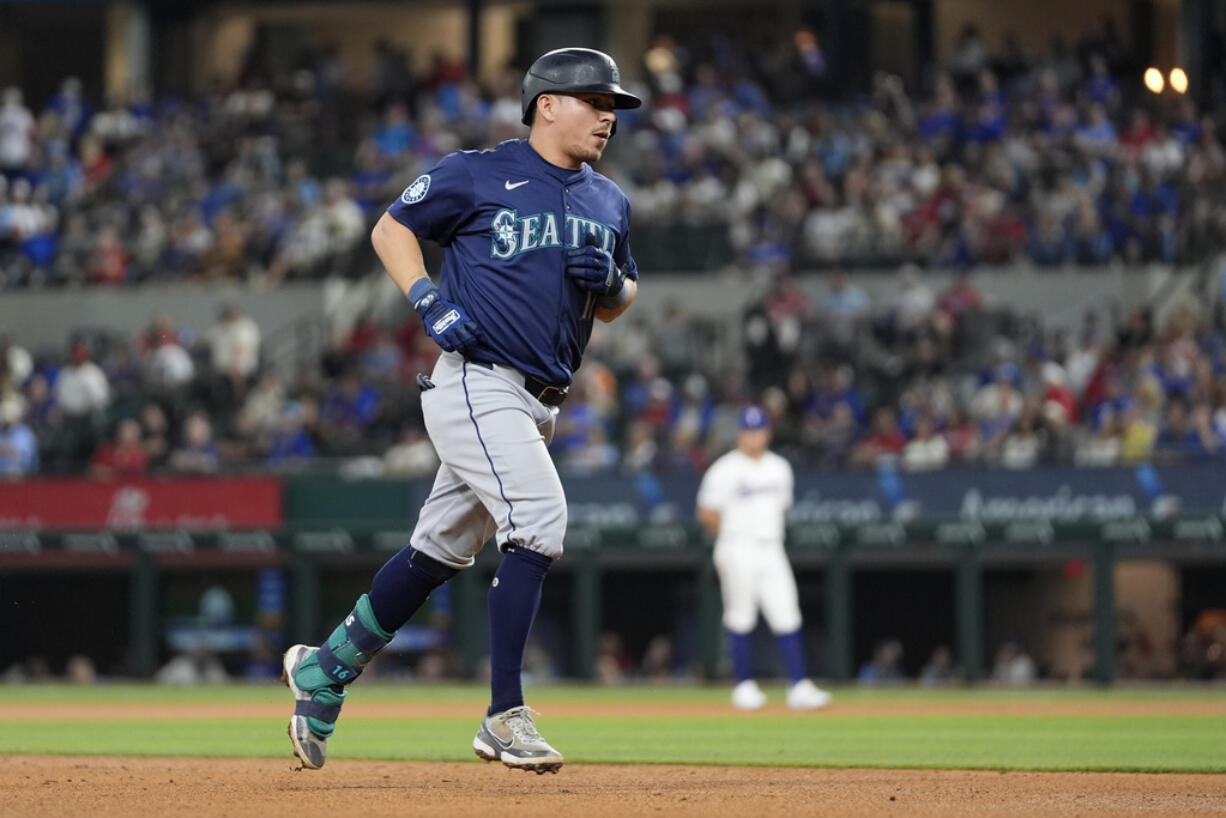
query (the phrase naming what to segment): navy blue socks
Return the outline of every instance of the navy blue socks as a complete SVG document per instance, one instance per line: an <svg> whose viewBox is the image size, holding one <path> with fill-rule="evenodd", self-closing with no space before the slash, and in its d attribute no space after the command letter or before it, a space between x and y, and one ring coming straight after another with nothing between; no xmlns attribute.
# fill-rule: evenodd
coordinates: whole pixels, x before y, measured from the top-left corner
<svg viewBox="0 0 1226 818"><path fill-rule="evenodd" d="M521 673L527 639L540 604L543 581L552 563L550 558L522 548L508 547L489 589L488 602L492 698L488 716L523 705Z"/></svg>
<svg viewBox="0 0 1226 818"><path fill-rule="evenodd" d="M800 630L798 630L791 633L776 635L777 642L790 682L794 684L804 679L807 675L803 643Z"/></svg>
<svg viewBox="0 0 1226 818"><path fill-rule="evenodd" d="M727 643L733 671L737 683L752 679L752 649L751 634L741 634L728 630L727 635Z"/></svg>
<svg viewBox="0 0 1226 818"><path fill-rule="evenodd" d="M380 626L389 633L393 633L406 623L422 605L433 590L460 572L416 550L410 544L386 562L374 577L369 595L371 608Z"/></svg>
<svg viewBox="0 0 1226 818"><path fill-rule="evenodd" d="M489 713L494 714L523 704L521 676L524 653L529 633L539 608L543 581L552 563L551 558L520 548L508 547L491 585L488 598L490 633L491 686L492 698ZM382 630L393 632L406 623L425 601L433 590L457 574L458 570L449 567L417 551L409 545L388 561L374 577L369 595L370 608Z"/></svg>

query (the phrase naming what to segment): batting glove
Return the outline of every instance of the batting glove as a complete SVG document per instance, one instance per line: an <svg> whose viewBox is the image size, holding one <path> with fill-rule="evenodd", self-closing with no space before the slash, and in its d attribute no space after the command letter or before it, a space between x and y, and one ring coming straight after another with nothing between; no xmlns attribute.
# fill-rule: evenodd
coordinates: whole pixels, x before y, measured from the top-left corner
<svg viewBox="0 0 1226 818"><path fill-rule="evenodd" d="M444 350L449 352L462 351L476 343L480 337L480 330L477 324L457 306L442 299L438 289L429 279L419 279L409 290L408 297L421 318L430 337Z"/></svg>
<svg viewBox="0 0 1226 818"><path fill-rule="evenodd" d="M612 254L597 245L596 238L589 233L583 246L567 250L567 264L565 272L578 286L602 296L614 296L621 292L624 286L626 274L614 261Z"/></svg>

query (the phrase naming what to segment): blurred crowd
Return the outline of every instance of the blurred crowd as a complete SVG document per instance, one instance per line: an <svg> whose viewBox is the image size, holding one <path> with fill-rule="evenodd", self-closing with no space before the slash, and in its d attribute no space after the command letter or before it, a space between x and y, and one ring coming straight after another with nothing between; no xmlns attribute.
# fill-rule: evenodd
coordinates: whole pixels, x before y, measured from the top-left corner
<svg viewBox="0 0 1226 818"><path fill-rule="evenodd" d="M668 302L652 315L630 313L616 326L599 325L557 424L552 451L563 473L696 475L736 440L736 413L748 402L761 402L772 416L775 448L801 468L922 470L983 465L1020 469L1057 462L1089 467L1210 461L1226 457L1226 337L1222 312L1210 299L1181 301L1166 309L1160 321L1147 306L1121 313L1090 309L1075 330L1046 329L1040 319L989 306L992 277L939 276L904 267L886 300L875 300L842 270L827 275L813 298L784 270L739 315L715 317ZM186 473L318 467L353 475L431 476L438 462L422 426L415 373L430 371L438 351L407 306L386 323L365 314L318 358L290 374L266 363L259 326L233 304L221 307L212 326L199 334L177 329L166 315L156 316L136 339L112 333L80 334L59 350L27 350L14 339L0 339L0 474L62 473L129 474L162 471Z"/></svg>
<svg viewBox="0 0 1226 818"><path fill-rule="evenodd" d="M317 177L306 165L318 108L312 99L255 90L208 96L193 102L177 99L114 101L96 112L81 95L81 82L71 77L35 118L18 88L5 88L0 105L0 286L113 285L191 279L260 279L270 281L348 272L366 234L367 217L351 182L342 176Z"/></svg>
<svg viewBox="0 0 1226 818"><path fill-rule="evenodd" d="M231 303L220 308L214 324L201 334L178 330L167 315L157 315L136 339L109 332L78 334L63 351L51 350L34 355L10 339L0 339L0 475L87 472L98 477L131 476L150 473L211 474L226 471L301 469L324 457L332 470L343 457L364 473L416 476L432 473L439 463L422 429L414 372L429 370L438 351L417 323L406 322L396 334L363 321L317 361L288 378L263 362L260 326Z"/></svg>
<svg viewBox="0 0 1226 818"><path fill-rule="evenodd" d="M649 101L641 110L620 112L620 130L601 169L623 186L632 201L644 262L677 269L746 268L782 259L800 266L917 264L952 267L1026 260L1040 266L1128 261L1196 262L1220 247L1226 215L1226 154L1219 136L1217 113L1200 108L1192 95L1153 95L1139 87L1139 70L1108 20L1070 45L1056 37L1045 55L1028 54L1011 36L995 50L968 26L949 61L915 90L890 74L876 73L865 93L851 96L834 74L819 38L806 29L761 48L710 33L685 44L660 36L642 56L636 91ZM261 280L367 274L375 264L364 239L368 225L406 183L452 149L481 147L521 135L518 66L478 84L458 62L436 55L428 70L414 72L406 50L380 42L370 78L351 77L333 47L304 53L288 68L273 72L254 50L237 80L196 97L112 98L95 106L71 76L50 100L28 100L17 87L0 93L0 287L126 283L190 278Z"/></svg>
<svg viewBox="0 0 1226 818"><path fill-rule="evenodd" d="M1094 467L1124 464L1193 462L1221 458L1226 452L1226 343L1221 316L1199 302L1184 302L1169 309L1160 324L1144 306L1118 316L1090 310L1075 331L1045 329L1039 320L988 307L976 281L965 272L940 280L903 268L888 302L876 304L846 273L832 273L818 298L810 298L785 274L742 314L742 349L735 368L703 371L692 364L716 330L680 309L633 332L600 332L592 344L599 363L585 363L573 401L562 415L555 449L566 469L616 468L678 474L699 472L733 440L735 408L750 400L761 400L773 417L775 448L801 467L830 469L887 467L911 471L980 464L1019 469L1056 462Z"/></svg>
<svg viewBox="0 0 1226 818"><path fill-rule="evenodd" d="M1108 19L1071 44L1056 36L1047 55L1029 54L1011 35L994 51L970 25L962 32L949 64L934 73L928 93L917 94L894 75L877 72L867 93L850 99L839 91L818 38L803 30L781 48L752 51L715 38L691 50L663 38L646 56L652 101L633 122L621 170L638 217L654 225L702 224L726 227L733 254L749 265L781 255L805 265L884 265L910 261L933 267L1025 261L1041 266L1153 261L1190 263L1219 248L1226 209L1222 186L1226 157L1218 131L1220 111L1203 111L1190 96L1153 94L1140 87L1141 72Z"/></svg>
<svg viewBox="0 0 1226 818"><path fill-rule="evenodd" d="M675 250L686 230L715 231L702 248L727 275L754 281L759 293L732 322L671 302L650 313L634 309L611 330L600 324L560 420L553 450L564 472L698 473L735 438L735 411L747 401L762 401L774 417L776 446L801 467L922 469L985 464L1021 469L1050 461L1092 466L1218 458L1226 448L1226 341L1214 298L1117 314L1100 304L1071 332L991 304L992 263L1206 262L1221 245L1226 159L1213 117L1186 95L1139 96L1128 52L1106 21L1070 46L1056 39L1046 56L1026 54L1012 38L995 52L969 27L925 93L908 93L896 76L876 75L869 93L850 98L840 90L818 37L803 30L769 48L750 48L710 34L686 45L661 36L642 57L644 109L624 112L604 170L628 190L645 247L661 234ZM0 286L115 285L166 279L276 281L334 275L365 276L378 269L365 235L382 208L418 173L451 150L521 136L517 68L481 87L443 56L417 74L406 51L381 42L363 96L331 48L304 55L291 72L271 72L253 55L237 82L195 98L113 99L95 108L72 77L50 101L31 101L11 87L0 98ZM429 370L437 351L407 308L385 321L366 316L298 372L268 366L257 323L230 304L203 333L186 330L157 315L137 337L82 331L58 349L26 349L21 338L0 339L0 474L177 472L305 468L318 461L356 474L429 475L437 462L420 423L414 373ZM887 296L873 299L847 269L890 263L899 272ZM793 270L826 267L818 294L798 286Z"/></svg>

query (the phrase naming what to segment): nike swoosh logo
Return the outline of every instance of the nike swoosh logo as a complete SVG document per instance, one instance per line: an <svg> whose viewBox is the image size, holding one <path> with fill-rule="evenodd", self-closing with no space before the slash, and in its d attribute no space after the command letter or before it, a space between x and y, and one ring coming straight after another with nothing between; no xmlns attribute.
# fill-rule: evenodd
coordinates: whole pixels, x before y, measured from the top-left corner
<svg viewBox="0 0 1226 818"><path fill-rule="evenodd" d="M526 180L514 183L513 184L510 180L506 180L505 185L505 190L510 191L522 186L528 184L530 180Z"/></svg>

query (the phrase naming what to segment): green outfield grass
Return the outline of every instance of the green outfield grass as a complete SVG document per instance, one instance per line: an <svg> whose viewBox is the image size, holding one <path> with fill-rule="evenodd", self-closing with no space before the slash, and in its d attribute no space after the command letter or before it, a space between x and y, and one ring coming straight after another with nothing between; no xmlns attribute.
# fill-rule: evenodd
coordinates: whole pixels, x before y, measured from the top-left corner
<svg viewBox="0 0 1226 818"><path fill-rule="evenodd" d="M643 701L726 704L726 688L631 687L613 689L571 686L533 688L528 699L543 715L538 721L545 736L574 763L666 763L791 766L1226 773L1226 718L1188 715L1146 715L1145 704L1172 701L1221 703L1225 690L1180 688L1104 690L835 690L835 704L824 713L799 715L783 711L703 716L619 716L618 705ZM114 720L0 719L0 753L289 757L283 718ZM472 718L399 718L343 717L329 753L332 759L472 761L471 740L486 694L483 687L365 684L352 693L365 703L417 701L472 704ZM274 703L289 706L285 689L274 685L184 689L134 685L110 685L91 688L2 686L5 706L132 702L161 706L177 703ZM1121 718L1096 715L1040 716L1007 713L1008 706L1020 703L1070 705L1105 702L1137 706L1138 712ZM608 708L609 716L582 718L549 714L550 704L574 702ZM868 705L905 703L908 715L840 714L840 705ZM972 705L975 712L959 716L956 705ZM924 705L939 706L940 714L924 715ZM767 688L777 702L783 690ZM1001 714L990 714L993 705L1001 705Z"/></svg>

